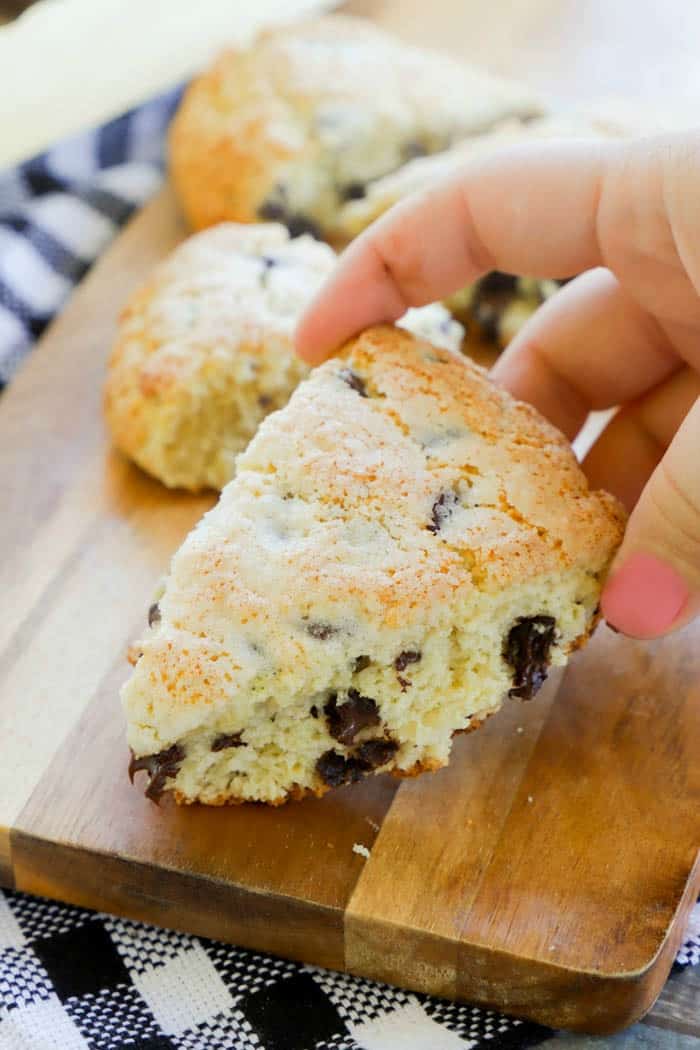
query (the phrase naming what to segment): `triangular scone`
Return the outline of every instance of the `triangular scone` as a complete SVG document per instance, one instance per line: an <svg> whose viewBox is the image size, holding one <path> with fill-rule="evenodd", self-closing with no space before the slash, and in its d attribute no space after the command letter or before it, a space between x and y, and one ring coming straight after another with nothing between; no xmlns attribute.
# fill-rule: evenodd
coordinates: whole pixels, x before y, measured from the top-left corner
<svg viewBox="0 0 700 1050"><path fill-rule="evenodd" d="M237 475L178 551L131 679L123 690L133 771L148 770L151 798L172 789L178 801L218 804L254 799L277 803L388 770L404 774L437 768L448 761L453 733L475 726L510 697L530 698L553 666L584 642L595 624L602 581L623 532L624 513L610 494L591 492L566 440L530 407L512 400L475 365L395 328L379 327L363 333L298 387L286 408L268 417L237 463Z"/></svg>
<svg viewBox="0 0 700 1050"><path fill-rule="evenodd" d="M506 117L527 118L541 112L540 100L530 89L455 60L448 55L411 46L364 19L334 14L277 28L259 35L248 47L225 52L188 87L169 131L170 177L190 226L198 229L225 220L242 222L281 221L294 233L312 232L324 238L336 238L340 209L347 200L361 196L367 183L399 168L409 157L445 149L455 139L481 132Z"/></svg>

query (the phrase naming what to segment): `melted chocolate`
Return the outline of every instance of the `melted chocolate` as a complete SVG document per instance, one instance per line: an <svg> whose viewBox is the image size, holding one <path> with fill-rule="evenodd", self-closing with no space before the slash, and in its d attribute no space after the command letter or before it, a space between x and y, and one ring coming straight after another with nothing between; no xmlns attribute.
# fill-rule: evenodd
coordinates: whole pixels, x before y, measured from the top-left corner
<svg viewBox="0 0 700 1050"><path fill-rule="evenodd" d="M248 746L241 740L241 731L234 733L220 733L212 740L211 749L212 752L219 752L231 748L243 747Z"/></svg>
<svg viewBox="0 0 700 1050"><path fill-rule="evenodd" d="M150 779L144 795L157 804L165 789L166 781L177 776L181 764L185 757L185 752L182 746L176 743L169 748L158 753L137 758L132 753L128 771L130 780L132 784L135 773L146 770Z"/></svg>
<svg viewBox="0 0 700 1050"><path fill-rule="evenodd" d="M388 763L398 749L398 744L394 741L390 739L378 739L367 741L360 745L356 753L356 758L370 770L376 769Z"/></svg>
<svg viewBox="0 0 700 1050"><path fill-rule="evenodd" d="M395 669L399 672L404 671L408 665L419 662L423 654L419 651L402 651L396 658L394 662Z"/></svg>
<svg viewBox="0 0 700 1050"><path fill-rule="evenodd" d="M316 764L316 771L327 786L335 787L359 781L370 771L368 765L351 757L346 758L337 752L329 749L319 759Z"/></svg>
<svg viewBox="0 0 700 1050"><path fill-rule="evenodd" d="M550 651L555 639L556 631L556 622L553 616L540 615L533 617L520 617L510 630L503 646L503 658L514 670L512 687L509 691L509 696L527 700L533 697L546 679L550 661Z"/></svg>
<svg viewBox="0 0 700 1050"><path fill-rule="evenodd" d="M340 743L349 746L353 744L357 734L364 729L381 724L376 703L372 698L364 697L356 689L349 689L347 695L347 700L341 704L338 704L336 695L331 696L323 709L327 719L329 734Z"/></svg>

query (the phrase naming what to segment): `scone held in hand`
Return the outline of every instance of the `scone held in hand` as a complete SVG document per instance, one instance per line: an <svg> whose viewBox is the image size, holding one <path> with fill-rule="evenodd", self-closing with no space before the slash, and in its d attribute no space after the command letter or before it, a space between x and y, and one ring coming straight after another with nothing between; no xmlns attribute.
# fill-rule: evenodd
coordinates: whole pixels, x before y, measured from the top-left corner
<svg viewBox="0 0 700 1050"><path fill-rule="evenodd" d="M437 768L448 761L453 733L477 725L509 698L533 697L552 665L562 665L594 628L602 580L623 531L623 513L611 495L591 491L565 439L530 407L514 401L473 364L393 327L369 329L300 384L286 408L268 418L238 462L237 475L175 556L155 621L138 646L143 652L123 693L134 770L148 771L152 797L171 788L179 801L218 804L253 799L274 803L354 781L379 770L406 774Z"/></svg>

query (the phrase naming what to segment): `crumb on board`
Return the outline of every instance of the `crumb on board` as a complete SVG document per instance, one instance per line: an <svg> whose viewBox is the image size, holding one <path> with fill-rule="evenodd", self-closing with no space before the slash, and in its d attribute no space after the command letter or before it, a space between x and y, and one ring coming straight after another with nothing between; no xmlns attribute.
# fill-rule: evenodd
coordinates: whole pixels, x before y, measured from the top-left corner
<svg viewBox="0 0 700 1050"><path fill-rule="evenodd" d="M365 817L366 822L370 825L375 832L379 832L380 828L380 825L369 817Z"/></svg>
<svg viewBox="0 0 700 1050"><path fill-rule="evenodd" d="M362 856L366 859L369 859L370 855L370 851L367 847L362 844L358 843L354 843L352 847L352 851L357 854Z"/></svg>
<svg viewBox="0 0 700 1050"><path fill-rule="evenodd" d="M522 726L518 726L517 728L517 732L518 734L522 734L524 731L524 727Z"/></svg>
<svg viewBox="0 0 700 1050"><path fill-rule="evenodd" d="M527 799L528 804L532 804L534 800L533 796L528 794Z"/></svg>

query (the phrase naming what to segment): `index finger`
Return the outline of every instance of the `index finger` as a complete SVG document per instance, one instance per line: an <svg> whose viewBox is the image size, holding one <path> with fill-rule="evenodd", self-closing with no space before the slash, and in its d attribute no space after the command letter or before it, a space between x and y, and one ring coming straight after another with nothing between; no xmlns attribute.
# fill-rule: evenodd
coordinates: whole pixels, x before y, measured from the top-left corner
<svg viewBox="0 0 700 1050"><path fill-rule="evenodd" d="M622 147L618 143L597 141L541 143L513 146L464 167L459 174L398 204L364 233L342 255L336 270L307 310L297 330L296 343L299 354L312 364L320 362L348 337L372 324L398 319L408 308L441 299L493 269L536 276L566 277L602 263L597 233L597 215L604 177L610 163Z"/></svg>

